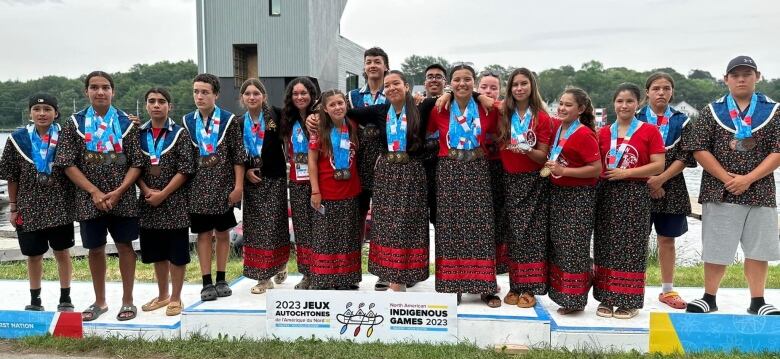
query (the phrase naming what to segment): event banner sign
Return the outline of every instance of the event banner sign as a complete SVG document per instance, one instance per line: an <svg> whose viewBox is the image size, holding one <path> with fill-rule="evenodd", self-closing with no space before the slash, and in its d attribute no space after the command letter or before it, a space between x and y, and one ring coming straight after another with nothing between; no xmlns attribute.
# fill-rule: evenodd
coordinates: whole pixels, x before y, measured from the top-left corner
<svg viewBox="0 0 780 359"><path fill-rule="evenodd" d="M302 337L333 338L360 341L376 341L389 342L400 341L457 342L457 300L455 294L435 293L335 291L313 291L269 290L267 294L267 328L270 335L280 338L293 340Z"/></svg>
<svg viewBox="0 0 780 359"><path fill-rule="evenodd" d="M46 312L24 311L0 311L0 338L7 339L12 339L30 336L37 336L49 334L56 336L71 337L79 338L83 337L83 331L81 313L75 312Z"/></svg>

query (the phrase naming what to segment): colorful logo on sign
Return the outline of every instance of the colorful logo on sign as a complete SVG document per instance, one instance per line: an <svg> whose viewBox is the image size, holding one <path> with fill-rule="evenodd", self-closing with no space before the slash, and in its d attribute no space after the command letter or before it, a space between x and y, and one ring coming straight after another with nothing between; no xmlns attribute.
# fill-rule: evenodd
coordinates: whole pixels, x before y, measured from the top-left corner
<svg viewBox="0 0 780 359"><path fill-rule="evenodd" d="M357 337L360 333L363 326L369 326L365 333L367 338L372 337L374 326L380 324L384 321L384 317L374 312L375 303L370 303L368 306L368 313L363 310L365 303L360 303L358 306L357 311L353 312L351 308L353 304L352 302L347 302L344 313L336 316L337 321L343 325L339 334L344 335L352 324L356 326L353 332L353 337Z"/></svg>

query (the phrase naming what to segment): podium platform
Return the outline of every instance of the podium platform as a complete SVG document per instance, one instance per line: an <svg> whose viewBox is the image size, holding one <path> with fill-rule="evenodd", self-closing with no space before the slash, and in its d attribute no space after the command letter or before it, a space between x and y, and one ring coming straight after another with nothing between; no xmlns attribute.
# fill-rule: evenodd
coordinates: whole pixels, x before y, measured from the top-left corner
<svg viewBox="0 0 780 359"><path fill-rule="evenodd" d="M706 343L692 343L691 337L720 336L730 347L715 347L715 350L741 349L746 351L772 349L772 339L780 344L780 316L770 318L747 315L746 310L749 304L748 289L721 289L718 294L719 312L707 316L715 319L705 320L703 316L669 308L657 301L659 287L647 287L645 305L637 317L627 320L597 317L596 312L597 302L590 297L586 311L564 316L557 313L558 306L544 296L537 297L538 302L535 308L524 309L504 304L498 308L489 308L481 302L478 295L464 295L462 303L457 307L457 340L471 342L482 347L509 344L587 350L606 350L647 352L651 350L682 350L689 352L714 348ZM109 311L93 322L83 322L84 335L156 338L186 338L196 334L208 337L267 338L266 311L266 295L254 295L249 292L255 281L242 277L231 282L234 295L209 302L199 301L200 284L185 285L183 293L184 309L181 316L166 317L163 308L153 312L142 312L140 306L157 294L156 283L136 284L134 292L135 302L139 309L138 318L122 323L115 318L121 303L121 282L107 282ZM28 281L6 280L1 282L5 298L0 305L0 314L23 309L29 302ZM86 308L94 299L91 282L73 282L71 295L77 311ZM60 288L57 282L48 281L43 283L42 297L45 309L55 311ZM700 288L676 288L686 301L698 298L704 291ZM408 290L412 292L434 292L434 279L430 279ZM372 292L376 277L364 274L360 292ZM780 305L780 289L768 289L765 295L767 302ZM275 289L292 289L301 277L292 274L283 285L277 285ZM501 298L509 288L507 276L500 276ZM651 312L658 333L651 344ZM718 323L694 327L690 322ZM756 334L766 337L757 343ZM354 292L346 291L342 294L346 296ZM396 293L388 292L382 294L390 296ZM754 328L768 328L757 332Z"/></svg>

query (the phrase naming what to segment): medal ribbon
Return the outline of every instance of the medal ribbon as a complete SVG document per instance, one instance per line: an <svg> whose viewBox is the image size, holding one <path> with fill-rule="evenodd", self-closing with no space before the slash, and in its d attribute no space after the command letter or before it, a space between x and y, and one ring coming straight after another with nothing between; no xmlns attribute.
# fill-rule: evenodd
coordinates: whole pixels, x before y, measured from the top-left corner
<svg viewBox="0 0 780 359"><path fill-rule="evenodd" d="M349 168L349 160L351 144L349 136L349 130L345 118L340 128L333 127L330 134L333 157L333 163L336 170L343 170Z"/></svg>
<svg viewBox="0 0 780 359"><path fill-rule="evenodd" d="M561 134L562 126L558 128L553 145L548 157L550 161L556 161L562 152L563 149L570 136L578 129L581 124L578 118L571 124L562 138L561 139Z"/></svg>
<svg viewBox="0 0 780 359"><path fill-rule="evenodd" d="M152 128L150 127L147 133L146 138L147 144L151 165L159 165L167 131L163 130L161 138L160 138L155 145L155 140L153 134Z"/></svg>
<svg viewBox="0 0 780 359"><path fill-rule="evenodd" d="M459 107L456 103L453 103L450 110L449 135L449 147L464 150L471 150L476 149L480 145L478 137L481 133L481 122L479 116L478 108L473 98L470 98L465 112L461 115Z"/></svg>
<svg viewBox="0 0 780 359"><path fill-rule="evenodd" d="M639 120L635 117L633 117L622 143L618 149L617 145L618 133L618 125L617 121L611 125L610 130L611 134L610 149L607 155L607 165L609 169L617 168L623 156L631 138L641 124Z"/></svg>
<svg viewBox="0 0 780 359"><path fill-rule="evenodd" d="M261 110L257 124L256 122L255 124L248 111L244 115L244 122L243 141L247 152L250 158L259 157L262 155L262 151L265 134L265 124L263 111Z"/></svg>
<svg viewBox="0 0 780 359"><path fill-rule="evenodd" d="M293 148L293 153L296 154L304 153L308 153L308 141L306 137L300 122L296 121L293 126L291 137L291 141Z"/></svg>
<svg viewBox="0 0 780 359"><path fill-rule="evenodd" d="M758 96L753 92L748 110L744 117L742 117L737 107L736 103L731 94L727 95L726 100L730 116L736 130L735 139L740 140L752 137L752 116L757 106Z"/></svg>
<svg viewBox="0 0 780 359"><path fill-rule="evenodd" d="M93 107L91 105L87 110L85 116L85 130L84 139L87 150L94 152L105 153L113 151L116 153L122 153L123 149L122 144L122 131L119 122L117 110L112 106L110 106L105 116L101 117L96 114Z"/></svg>
<svg viewBox="0 0 780 359"><path fill-rule="evenodd" d="M56 152L56 148L58 141L59 132L55 124L51 124L46 135L42 139L39 135L34 125L32 124L27 126L27 130L30 137L32 148L31 156L35 165L37 172L50 175L52 171L53 159Z"/></svg>
<svg viewBox="0 0 780 359"><path fill-rule="evenodd" d="M517 145L527 141L525 136L530 126L532 117L530 105L526 110L524 114L522 119L520 119L518 112L514 110L511 120L511 145Z"/></svg>
<svg viewBox="0 0 780 359"><path fill-rule="evenodd" d="M218 140L221 121L221 111L219 107L215 107L214 112L210 119L207 119L205 126L201 118L200 111L196 110L195 112L196 132L196 137L198 144L200 156L204 157L215 153L218 145ZM209 122L213 122L210 131L209 128Z"/></svg>
<svg viewBox="0 0 780 359"><path fill-rule="evenodd" d="M405 106L402 109L400 119L398 117L393 106L391 105L388 110L386 120L386 128L388 151L391 152L405 152L407 145L407 118Z"/></svg>
<svg viewBox="0 0 780 359"><path fill-rule="evenodd" d="M375 99L369 90L366 86L366 91L368 91L369 92L363 94L363 106L365 107L373 105L377 105L386 103L386 98L382 92L378 92Z"/></svg>
<svg viewBox="0 0 780 359"><path fill-rule="evenodd" d="M670 106L667 106L665 111L663 115L659 117L653 111L649 105L646 109L646 114L647 122L658 127L663 139L665 145L668 136L669 128L669 123L671 118L673 114Z"/></svg>

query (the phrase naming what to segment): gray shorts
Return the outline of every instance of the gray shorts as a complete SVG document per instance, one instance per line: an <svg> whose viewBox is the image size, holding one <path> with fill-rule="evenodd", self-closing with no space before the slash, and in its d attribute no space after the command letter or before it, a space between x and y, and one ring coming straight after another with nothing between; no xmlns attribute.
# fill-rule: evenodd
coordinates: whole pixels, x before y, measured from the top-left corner
<svg viewBox="0 0 780 359"><path fill-rule="evenodd" d="M702 260L706 263L728 265L734 262L738 244L740 243L746 258L761 261L773 261L780 260L780 236L778 232L778 214L775 208L748 206L729 203L708 202L703 204L702 221Z"/></svg>

